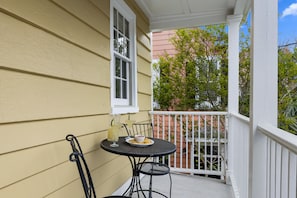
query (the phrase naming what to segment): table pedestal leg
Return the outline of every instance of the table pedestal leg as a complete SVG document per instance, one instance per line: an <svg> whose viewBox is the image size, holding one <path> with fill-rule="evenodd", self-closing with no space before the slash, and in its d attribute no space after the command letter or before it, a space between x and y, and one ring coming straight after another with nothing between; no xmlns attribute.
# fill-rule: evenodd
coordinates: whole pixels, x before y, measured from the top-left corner
<svg viewBox="0 0 297 198"><path fill-rule="evenodd" d="M132 178L129 186L123 194L124 195L128 194L129 198L130 196L131 198L133 193L137 193L138 197L139 198L140 196L140 194L142 194L144 198L147 198L142 190L142 188L140 182L140 175L137 164L139 160L136 160L135 157L128 157L131 164L132 170ZM151 196L152 195L148 196L151 197Z"/></svg>

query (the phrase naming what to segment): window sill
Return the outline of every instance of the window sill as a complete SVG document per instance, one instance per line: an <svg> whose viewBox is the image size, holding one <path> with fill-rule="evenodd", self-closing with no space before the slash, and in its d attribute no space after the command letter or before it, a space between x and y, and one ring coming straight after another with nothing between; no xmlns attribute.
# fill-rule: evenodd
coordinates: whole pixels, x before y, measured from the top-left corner
<svg viewBox="0 0 297 198"><path fill-rule="evenodd" d="M127 106L114 106L116 107L112 107L111 110L111 114L124 114L131 113L135 113L139 112L139 107Z"/></svg>

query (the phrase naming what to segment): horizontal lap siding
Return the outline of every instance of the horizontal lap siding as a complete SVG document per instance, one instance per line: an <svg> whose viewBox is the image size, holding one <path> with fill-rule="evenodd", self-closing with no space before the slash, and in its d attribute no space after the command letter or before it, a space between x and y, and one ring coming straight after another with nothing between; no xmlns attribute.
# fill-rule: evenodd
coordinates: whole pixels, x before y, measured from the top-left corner
<svg viewBox="0 0 297 198"><path fill-rule="evenodd" d="M143 111L147 112L151 110L151 98L147 96L149 95L146 94L138 94L139 104L139 106L143 107L141 109L141 111Z"/></svg>
<svg viewBox="0 0 297 198"><path fill-rule="evenodd" d="M1 52L0 67L4 67L46 75L58 78L69 79L76 81L105 86L110 86L110 79L109 75L100 75L100 72L109 73L109 57L102 57L96 54L92 53L65 40L63 40L52 34L51 34L17 19L2 13L0 13L1 21L0 26L1 30L0 51ZM100 37L96 37L92 40L100 39ZM107 38L103 39L107 42L109 42ZM98 36L101 34L95 32ZM80 44L81 47L84 44Z"/></svg>
<svg viewBox="0 0 297 198"><path fill-rule="evenodd" d="M60 38L79 47L89 51L98 55L99 56L110 59L109 40L104 34L98 31L82 19L74 16L78 13L73 14L68 12L51 1L47 0L28 0L24 1L12 0L1 0L1 8L10 13L12 13L20 17L27 22ZM76 1L75 5L79 7L82 1ZM89 1L82 2L86 4L90 4L92 3ZM80 12L89 12L81 9ZM94 18L98 18L95 14ZM97 20L100 22L100 19Z"/></svg>
<svg viewBox="0 0 297 198"><path fill-rule="evenodd" d="M130 164L126 157L109 154L100 148L100 141L106 137L106 131L109 126L110 118L110 49L109 20L109 0L28 0L24 1L14 0L0 0L0 89L1 93L0 102L0 162L1 166L0 197L81 197L83 192L75 164L67 161L71 151L69 143L65 141L66 134L72 133L78 136L90 167L96 188L99 197L109 194L123 184L131 174ZM137 16L137 45L137 52L139 101L140 113L134 115L133 119L141 120L146 118L146 111L150 110L150 85L146 85L150 80L150 39L148 29L148 22L132 0L127 2Z"/></svg>
<svg viewBox="0 0 297 198"><path fill-rule="evenodd" d="M0 119L2 123L8 122L25 121L45 119L51 119L65 117L70 117L94 115L101 113L108 113L110 104L109 100L105 100L109 97L109 90L102 87L73 82L57 79L11 71L0 70L0 77L4 83L0 85L1 92L3 93L3 97L0 98L0 102L1 106L0 113L2 115Z"/></svg>
<svg viewBox="0 0 297 198"><path fill-rule="evenodd" d="M135 4L130 1L126 1L130 7L135 8L134 12L137 13L138 18L137 19L137 56L138 54L137 62L138 74L137 78L138 86L138 102L140 111L136 118L132 118L138 121L147 121L149 117L148 118L148 113L152 108L152 102L151 97L152 97L151 74L152 76L151 69L151 43L148 23L149 23L147 19L142 12L137 9Z"/></svg>

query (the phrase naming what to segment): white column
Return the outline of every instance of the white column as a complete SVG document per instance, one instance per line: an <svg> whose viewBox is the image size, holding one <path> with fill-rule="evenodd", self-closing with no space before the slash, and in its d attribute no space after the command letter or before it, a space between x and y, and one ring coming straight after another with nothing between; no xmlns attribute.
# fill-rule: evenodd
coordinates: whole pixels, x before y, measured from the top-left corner
<svg viewBox="0 0 297 198"><path fill-rule="evenodd" d="M239 109L239 36L240 24L242 17L241 15L231 15L227 17L228 25L228 110L229 114L231 112L238 113Z"/></svg>
<svg viewBox="0 0 297 198"><path fill-rule="evenodd" d="M249 198L266 198L266 161L267 157L266 144L267 140L257 129L257 125L260 123L269 123L277 127L277 84L278 64L277 60L278 55L277 51L278 17L278 0L252 0L252 23L251 60L251 86L250 109L250 140L249 171Z"/></svg>
<svg viewBox="0 0 297 198"><path fill-rule="evenodd" d="M228 27L228 112L239 113L239 36L240 24L242 17L241 15L231 15L227 17ZM234 155L234 148L233 144L234 140L233 136L234 134L234 130L232 130L232 120L230 117L229 121L229 125L228 146L228 171L233 171ZM230 172L227 173L230 174Z"/></svg>

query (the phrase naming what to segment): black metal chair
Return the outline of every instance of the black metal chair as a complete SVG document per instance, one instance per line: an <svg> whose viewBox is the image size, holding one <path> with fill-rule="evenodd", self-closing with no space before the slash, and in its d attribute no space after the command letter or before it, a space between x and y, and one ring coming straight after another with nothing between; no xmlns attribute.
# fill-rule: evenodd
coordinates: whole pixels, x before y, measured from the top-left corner
<svg viewBox="0 0 297 198"><path fill-rule="evenodd" d="M81 180L85 195L86 198L96 198L96 195L95 190L90 172L87 164L85 159L81 148L77 138L74 135L70 134L66 136L66 140L69 141L73 151L69 156L69 160L72 162L76 162L76 163ZM125 196L108 196L104 198L125 198Z"/></svg>
<svg viewBox="0 0 297 198"><path fill-rule="evenodd" d="M153 158L151 162L146 160L142 162L139 162L137 166L138 166L139 172L150 177L149 184L149 189L146 191L157 193L165 197L168 197L164 194L156 191L152 189L152 184L153 176L158 176L169 175L170 182L169 197L171 197L172 185L172 180L170 171L170 167L166 164L161 162L156 158ZM137 134L139 134L143 135L147 137L153 137L154 133L153 128L153 126L151 122L146 122L148 123L133 123L131 129L126 126L126 130L127 130L129 136L133 136Z"/></svg>

